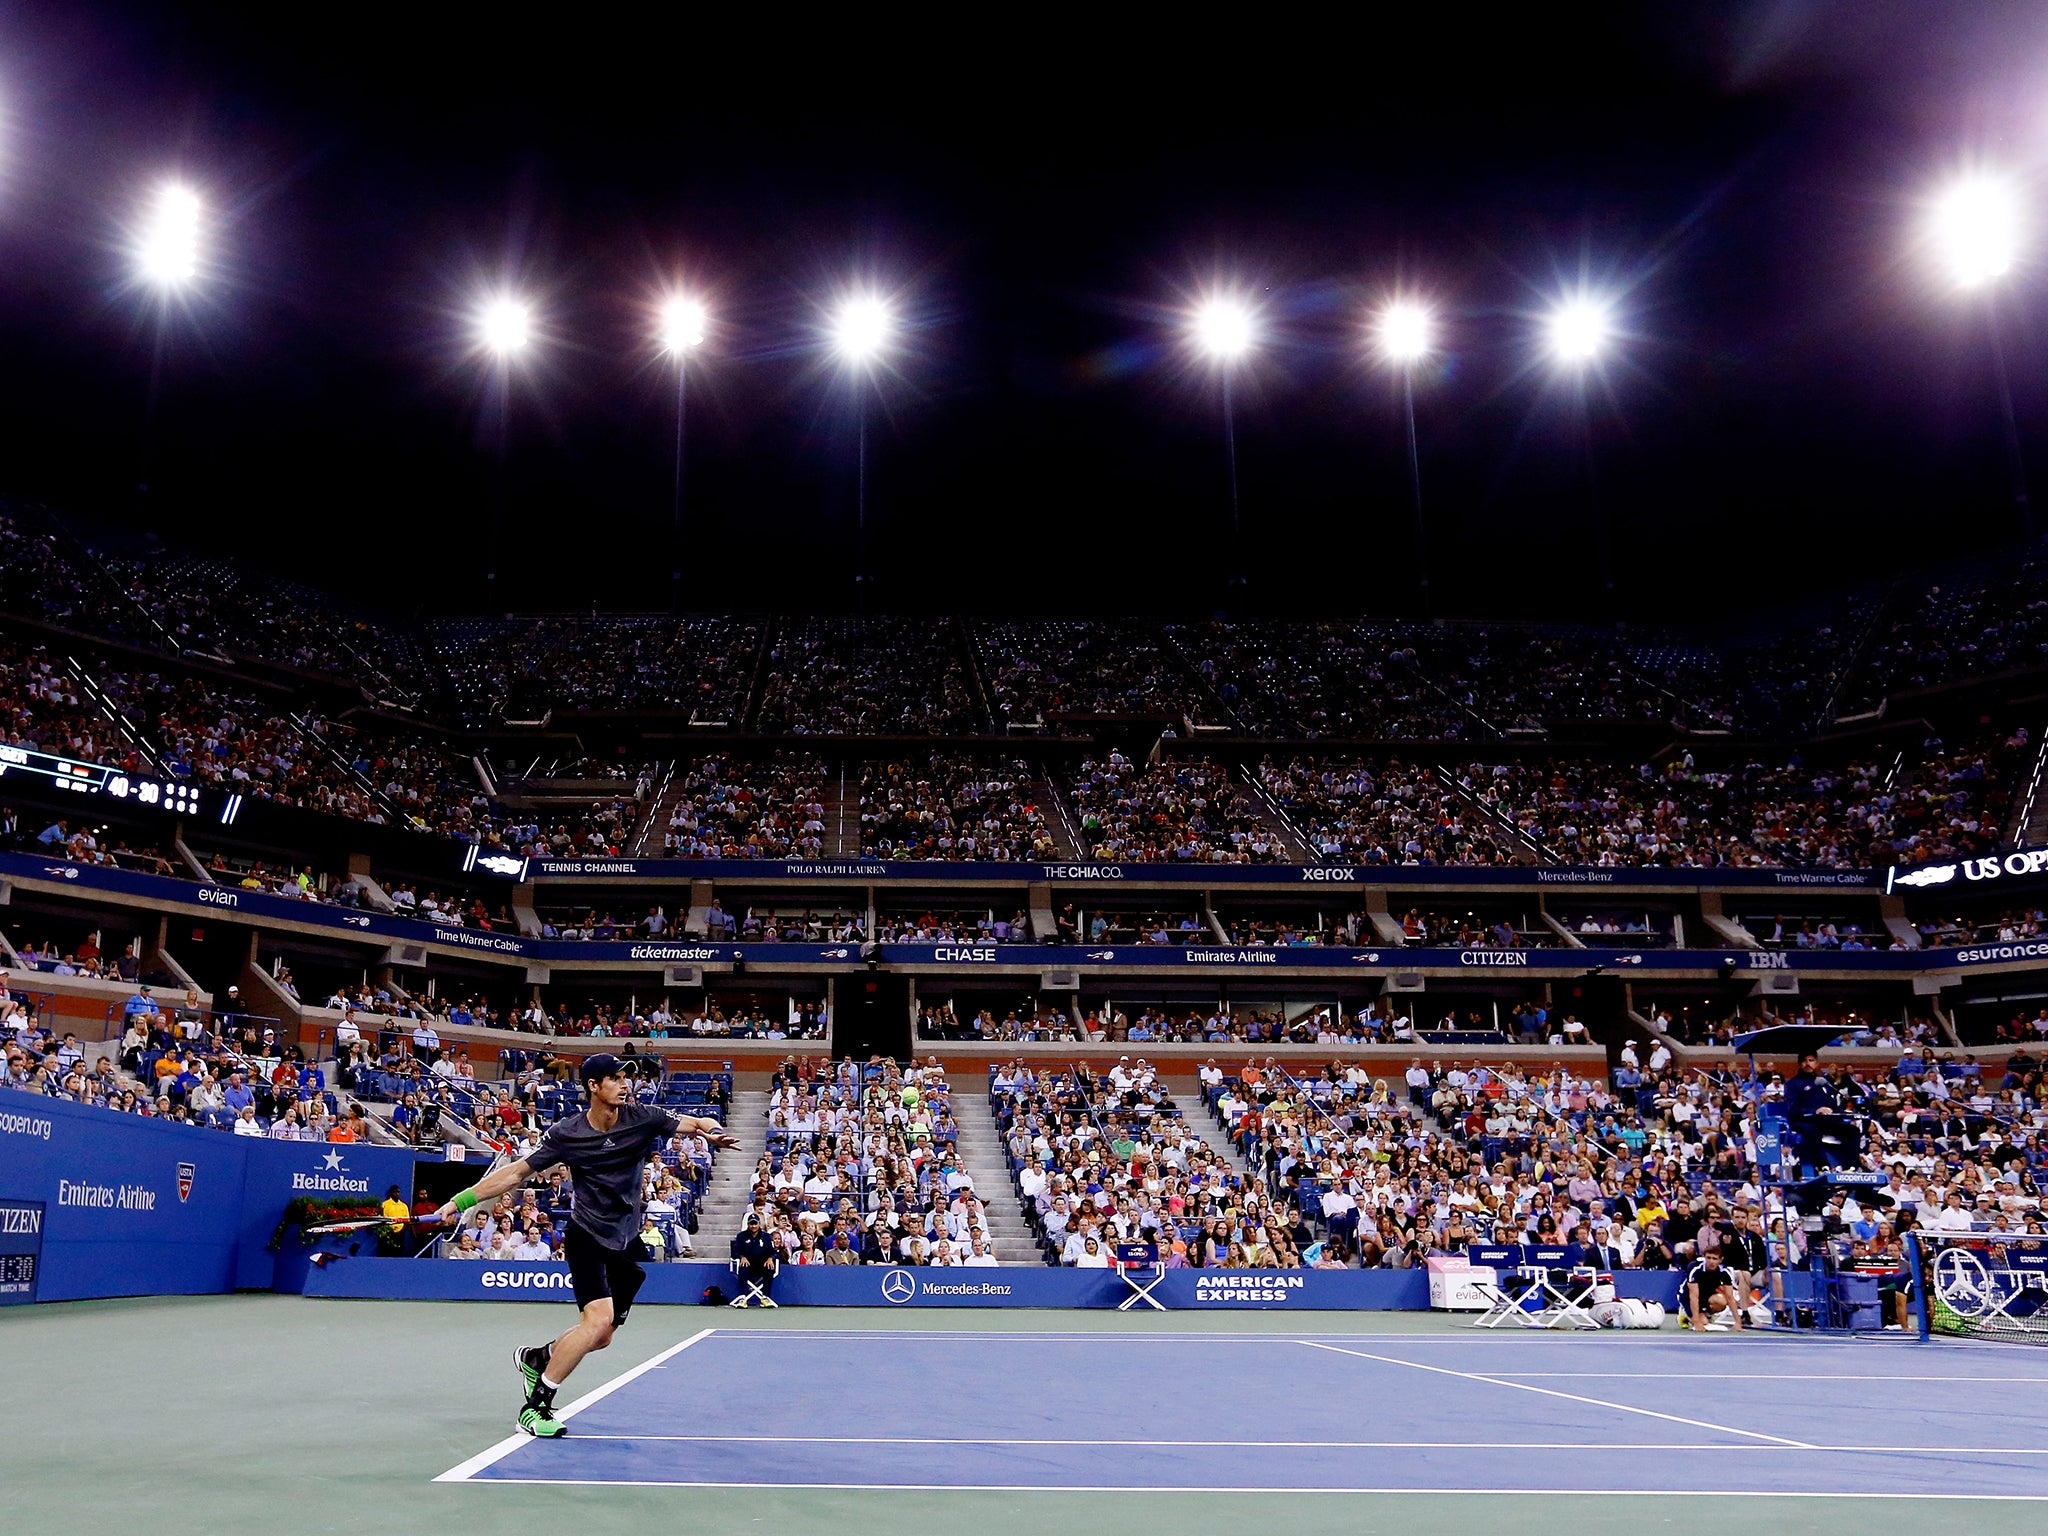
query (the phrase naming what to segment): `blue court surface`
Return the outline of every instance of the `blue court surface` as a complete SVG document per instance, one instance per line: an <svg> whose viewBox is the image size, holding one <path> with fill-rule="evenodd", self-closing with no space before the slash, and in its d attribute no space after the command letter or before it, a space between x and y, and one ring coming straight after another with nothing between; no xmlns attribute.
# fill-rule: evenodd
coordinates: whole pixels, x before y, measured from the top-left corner
<svg viewBox="0 0 2048 1536"><path fill-rule="evenodd" d="M1978 1343L1698 1337L784 1331L706 1328L568 1406L569 1437L546 1443L514 1435L443 1474L436 1481L748 1488L1274 1492L1697 1494L2048 1499L2048 1356L2038 1349Z"/></svg>

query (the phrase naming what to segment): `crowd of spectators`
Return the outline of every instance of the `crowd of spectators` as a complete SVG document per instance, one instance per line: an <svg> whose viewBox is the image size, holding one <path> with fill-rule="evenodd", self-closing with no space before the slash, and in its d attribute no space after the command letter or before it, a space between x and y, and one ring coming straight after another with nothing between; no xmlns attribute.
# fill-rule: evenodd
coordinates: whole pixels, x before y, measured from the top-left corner
<svg viewBox="0 0 2048 1536"><path fill-rule="evenodd" d="M900 1064L878 1058L830 1063L804 1058L781 1065L771 1085L766 1145L751 1177L744 1223L770 1239L780 1264L889 1264L986 1267L1018 1256L998 1255L981 1194L957 1153L958 1129L946 1074L937 1059Z"/></svg>
<svg viewBox="0 0 2048 1536"><path fill-rule="evenodd" d="M6 745L117 767L132 773L148 772L147 759L133 740L81 696L69 670L43 647L0 636L0 727Z"/></svg>
<svg viewBox="0 0 2048 1536"><path fill-rule="evenodd" d="M720 616L592 615L434 621L424 631L454 711L467 721L540 719L552 711L672 711L686 713L693 724L740 725L764 634L760 622Z"/></svg>
<svg viewBox="0 0 2048 1536"><path fill-rule="evenodd" d="M678 768L660 804L667 816L660 846L665 857L717 859L814 859L826 852L825 792L826 766L818 755L803 751L777 751L765 760L746 760L727 754L708 756Z"/></svg>
<svg viewBox="0 0 2048 1536"><path fill-rule="evenodd" d="M56 519L39 509L7 505L0 507L0 598L8 610L57 627L150 645L162 644L153 624L121 596L115 584Z"/></svg>
<svg viewBox="0 0 2048 1536"><path fill-rule="evenodd" d="M861 765L859 792L860 850L863 857L893 861L966 860L1005 862L1042 861L1062 856L1062 848L1027 763L934 754L904 761L868 762Z"/></svg>
<svg viewBox="0 0 2048 1536"><path fill-rule="evenodd" d="M755 728L762 734L910 736L971 735L981 732L986 722L975 700L957 625L950 619L866 618L782 620L765 659Z"/></svg>
<svg viewBox="0 0 2048 1536"><path fill-rule="evenodd" d="M1073 1017L1052 1003L1042 1002L1002 1008L984 1007L967 1016L953 1005L920 1003L917 1026L917 1038L926 1041L1011 1041L1074 1042L1081 1039Z"/></svg>
<svg viewBox="0 0 2048 1536"><path fill-rule="evenodd" d="M1416 1058L1400 1083L1374 1078L1366 1064L1337 1062L1302 1079L1270 1060L1228 1076L1212 1064L1202 1067L1205 1097L1260 1181L1307 1217L1324 1242L1322 1261L1400 1268L1486 1241L1572 1244L1600 1267L1671 1268L1718 1249L1756 1251L1736 1233L1753 1232L1776 1247L1779 1263L1802 1259L1807 1236L1760 1183L1752 1154L1758 1104L1784 1098L1784 1081L1720 1068L1679 1073L1664 1050L1645 1068L1629 1049L1608 1078ZM2040 1179L2048 1174L2048 1113L2039 1066L2021 1053L2000 1071L1907 1042L1892 1067L1880 1073L1831 1069L1835 1097L1868 1117L1861 1162L1886 1182L1864 1205L1845 1189L1822 1212L1823 1232L1862 1261L1904 1263L1899 1241L1914 1222L1942 1231L2041 1230Z"/></svg>
<svg viewBox="0 0 2048 1536"><path fill-rule="evenodd" d="M1079 1268L1108 1268L1123 1244L1143 1245L1168 1267L1241 1269L1300 1264L1299 1243L1305 1234L1297 1211L1290 1210L1242 1175L1188 1123L1150 1063L1125 1058L1101 1075L1085 1065L1045 1072L1023 1059L989 1068L990 1100L1023 1212L1048 1261Z"/></svg>
<svg viewBox="0 0 2048 1536"><path fill-rule="evenodd" d="M1866 867L1962 856L1994 847L2009 795L2009 778L2028 743L2027 732L1998 733L1952 751L1930 737L1919 763L1892 768L1870 761L1829 767L1793 757L1779 764L1753 759L1728 768L1702 768L1685 752L1661 769L1585 759L1469 764L1456 773L1459 788L1554 862L1597 866Z"/></svg>
<svg viewBox="0 0 2048 1536"><path fill-rule="evenodd" d="M229 560L158 551L142 556L98 555L97 563L124 600L151 621L148 631L122 626L123 638L224 660L254 659L287 669L345 680L386 702L412 707L432 691L433 681L416 636L397 625L376 620L329 593L253 572Z"/></svg>
<svg viewBox="0 0 2048 1536"><path fill-rule="evenodd" d="M1274 947L1371 946L1377 940L1366 913L1356 911L1286 908L1241 910L1234 905L1217 908L1216 915L1232 945L1251 947Z"/></svg>
<svg viewBox="0 0 2048 1536"><path fill-rule="evenodd" d="M974 641L998 728L1082 735L1096 728L1100 717L1146 716L1220 723L1206 693L1155 627L1124 620L1045 620L1018 622L987 622L975 626Z"/></svg>
<svg viewBox="0 0 2048 1536"><path fill-rule="evenodd" d="M1005 916L992 908L940 911L930 908L917 912L876 912L874 938L880 943L967 943L1000 944L1028 942L1029 928L1027 917L1021 910Z"/></svg>
<svg viewBox="0 0 2048 1536"><path fill-rule="evenodd" d="M174 1002L141 983L121 1007L122 1034L118 1042L85 1044L73 1033L61 1032L0 986L0 1047L6 1062L0 1085L117 1112L281 1140L340 1141L368 1139L369 1131L357 1105L345 1111L318 1068L297 1046L283 1043L275 1022L230 1010L209 1010L190 989Z"/></svg>
<svg viewBox="0 0 2048 1536"><path fill-rule="evenodd" d="M1211 620L1200 624L1168 625L1167 632L1246 733L1258 737L1310 740L1329 738L1450 741L1486 734L1485 727L1421 669L1417 647L1428 626L1366 621Z"/></svg>
<svg viewBox="0 0 2048 1536"><path fill-rule="evenodd" d="M1504 950L1561 946L1563 942L1553 931L1524 915L1506 913L1442 912L1409 905L1394 919L1407 945L1418 947L1460 948Z"/></svg>
<svg viewBox="0 0 2048 1536"><path fill-rule="evenodd" d="M1332 759L1298 755L1282 767L1268 756L1258 770L1264 789L1299 830L1308 846L1326 862L1367 865L1505 865L1516 862L1514 843L1504 828L1430 766L1400 760Z"/></svg>
<svg viewBox="0 0 2048 1536"><path fill-rule="evenodd" d="M1066 944L1200 945L1218 943L1217 934L1200 911L1184 905L1169 909L1155 905L1140 907L1095 904L1082 907L1067 902L1055 914L1055 932L1059 941Z"/></svg>
<svg viewBox="0 0 2048 1536"><path fill-rule="evenodd" d="M2018 560L2003 559L1958 571L1937 582L1903 587L1890 601L1849 675L1843 695L1846 710L1872 709L1891 695L1929 689L1967 677L1990 677L2048 664L2048 561L2034 550Z"/></svg>
<svg viewBox="0 0 2048 1536"><path fill-rule="evenodd" d="M1923 918L1914 924L1924 947L1949 947L1973 944L2022 942L2039 938L2048 928L2048 909L2036 907L2021 907L1990 913L1945 914Z"/></svg>
<svg viewBox="0 0 2048 1536"><path fill-rule="evenodd" d="M1114 748L1103 759L1084 759L1071 781L1070 796L1078 824L1078 836L1089 858L1111 862L1275 863L1288 858L1286 844L1244 787L1234 783L1229 768L1209 758L1134 760Z"/></svg>

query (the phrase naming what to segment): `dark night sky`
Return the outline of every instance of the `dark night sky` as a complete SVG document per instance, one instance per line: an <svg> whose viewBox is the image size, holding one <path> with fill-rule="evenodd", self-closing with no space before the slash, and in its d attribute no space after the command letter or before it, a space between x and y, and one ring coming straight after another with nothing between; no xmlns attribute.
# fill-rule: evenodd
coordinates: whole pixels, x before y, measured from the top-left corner
<svg viewBox="0 0 2048 1536"><path fill-rule="evenodd" d="M1230 553L1217 396L1174 340L1174 304L1219 275L1257 289L1272 335L1237 391L1251 602L1270 611L1414 612L1412 541L1395 395L1359 358L1360 315L1404 273L1443 303L1451 348L1420 394L1422 457L1442 608L1578 618L1599 609L1595 529L1567 396L1531 358L1532 312L1568 277L1619 287L1628 341L1595 392L1590 432L1600 494L1617 531L1620 609L1631 616L1704 617L2004 538L2013 527L1981 318L1924 283L1905 255L1914 195L1971 153L1990 155L2041 187L2048 150L2048 12L2038 5L1779 2L1570 8L1449 8L1434 31L1284 14L1159 13L1139 27L1038 10L886 21L788 12L743 32L697 18L480 10L428 27L418 7L18 6L0 15L0 407L8 489L129 524L155 311L125 285L120 223L156 175L178 168L223 212L214 270L167 327L153 517L166 531L404 611L474 606L490 482L481 370L462 354L463 308L478 279L509 274L537 299L550 342L514 390L506 601L523 608L663 603L673 394L645 339L649 298L678 274L711 291L720 322L693 388L689 442L692 607L843 606L851 557L853 415L810 330L818 300L858 271L900 290L917 329L873 408L874 561L889 605L933 610L1188 611L1212 606ZM2048 377L2028 272L2003 297L2018 408L2031 453L2048 465Z"/></svg>

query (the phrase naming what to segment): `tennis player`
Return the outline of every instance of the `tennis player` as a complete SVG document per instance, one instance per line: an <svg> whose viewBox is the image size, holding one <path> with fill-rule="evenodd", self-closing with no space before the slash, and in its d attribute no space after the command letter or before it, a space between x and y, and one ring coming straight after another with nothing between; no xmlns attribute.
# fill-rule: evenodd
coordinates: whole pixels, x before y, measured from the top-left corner
<svg viewBox="0 0 2048 1536"><path fill-rule="evenodd" d="M717 1147L736 1150L740 1144L718 1121L636 1104L625 1065L612 1054L595 1054L582 1061L579 1074L589 1096L589 1109L551 1124L529 1157L494 1171L441 1207L436 1216L443 1224L454 1224L468 1211L520 1186L530 1176L562 1164L573 1174L573 1200L564 1248L581 1320L552 1342L514 1352L526 1396L516 1425L531 1436L553 1439L566 1433L553 1411L555 1393L587 1352L606 1348L626 1317L646 1274L639 1261L649 1256L638 1236L643 1222L642 1176L652 1148L681 1131L704 1135Z"/></svg>

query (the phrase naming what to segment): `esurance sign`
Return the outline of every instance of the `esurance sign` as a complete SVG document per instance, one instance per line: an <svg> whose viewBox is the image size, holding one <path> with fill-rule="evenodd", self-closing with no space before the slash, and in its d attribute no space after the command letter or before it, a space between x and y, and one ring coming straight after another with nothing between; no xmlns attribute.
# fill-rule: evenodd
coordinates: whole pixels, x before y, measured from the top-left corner
<svg viewBox="0 0 2048 1536"><path fill-rule="evenodd" d="M1885 890L1935 890L1960 887L1966 884L2039 877L2048 872L2048 848L2015 851L2002 855L1988 856L1906 869L1894 866L1887 872Z"/></svg>

